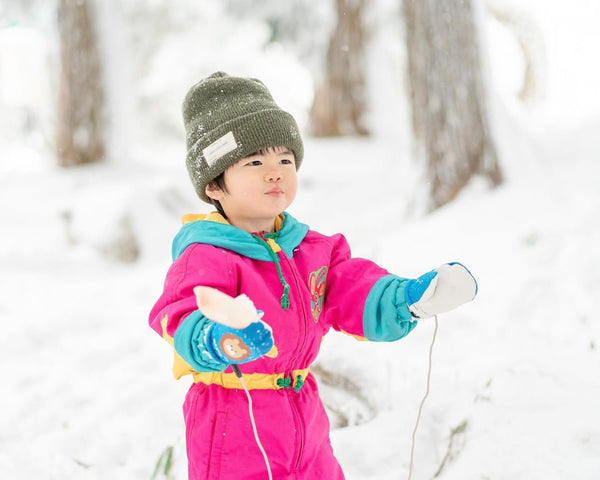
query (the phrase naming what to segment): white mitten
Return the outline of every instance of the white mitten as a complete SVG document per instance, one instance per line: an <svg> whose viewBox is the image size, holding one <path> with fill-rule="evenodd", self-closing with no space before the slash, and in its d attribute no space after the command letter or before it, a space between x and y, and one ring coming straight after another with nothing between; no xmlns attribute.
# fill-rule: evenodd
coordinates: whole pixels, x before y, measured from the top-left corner
<svg viewBox="0 0 600 480"><path fill-rule="evenodd" d="M276 357L277 353L271 328L266 322L262 321L263 312L256 309L252 301L244 294L234 298L213 288L202 286L198 286L193 289L196 296L196 302L203 315L214 322L205 330L205 347L208 354L216 361L225 365L249 362L263 356Z"/></svg>
<svg viewBox="0 0 600 480"><path fill-rule="evenodd" d="M467 268L460 263L454 262L445 264L415 279L409 280L405 287L405 298L410 311L416 318L427 318L451 310L474 299L477 293L478 286L476 280Z"/></svg>
<svg viewBox="0 0 600 480"><path fill-rule="evenodd" d="M208 318L213 321L227 326L232 328L243 329L262 318L262 312L256 310L251 300L245 294L234 298L214 288L203 286L196 286L193 290L196 296L196 303L202 313Z"/></svg>

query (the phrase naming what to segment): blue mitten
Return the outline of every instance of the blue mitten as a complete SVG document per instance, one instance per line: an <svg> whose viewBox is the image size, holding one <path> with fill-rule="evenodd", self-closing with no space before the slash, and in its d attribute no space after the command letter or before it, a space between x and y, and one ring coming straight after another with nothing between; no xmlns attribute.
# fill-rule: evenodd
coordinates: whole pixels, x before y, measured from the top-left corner
<svg viewBox="0 0 600 480"><path fill-rule="evenodd" d="M427 318L451 310L474 299L477 293L478 286L475 279L468 269L458 262L445 264L415 279L409 280L405 287L405 298L410 311L416 318Z"/></svg>
<svg viewBox="0 0 600 480"><path fill-rule="evenodd" d="M218 323L214 323L208 327L205 333L205 344L208 351L215 361L220 362L226 365L244 363L254 360L268 353L274 347L274 342L271 327L261 320L252 323L244 329L237 329Z"/></svg>

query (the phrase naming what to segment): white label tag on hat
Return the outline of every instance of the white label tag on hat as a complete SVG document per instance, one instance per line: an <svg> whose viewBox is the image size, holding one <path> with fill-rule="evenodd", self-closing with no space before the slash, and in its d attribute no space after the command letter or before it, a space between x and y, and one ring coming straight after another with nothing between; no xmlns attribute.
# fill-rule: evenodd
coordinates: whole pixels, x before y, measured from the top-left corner
<svg viewBox="0 0 600 480"><path fill-rule="evenodd" d="M230 131L209 145L209 146L202 150L203 155L208 165L211 166L221 157L237 148L237 143L232 131Z"/></svg>

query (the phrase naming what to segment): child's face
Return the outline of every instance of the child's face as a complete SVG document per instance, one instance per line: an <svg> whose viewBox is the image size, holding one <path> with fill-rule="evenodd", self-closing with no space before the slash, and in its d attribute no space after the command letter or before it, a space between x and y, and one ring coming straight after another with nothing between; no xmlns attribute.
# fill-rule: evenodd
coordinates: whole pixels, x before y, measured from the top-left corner
<svg viewBox="0 0 600 480"><path fill-rule="evenodd" d="M294 200L297 190L297 177L294 154L285 147L275 147L265 152L250 156L242 159L224 172L224 180L227 192L212 185L207 186L206 195L220 202L231 224L248 232L273 231L276 217L284 211Z"/></svg>

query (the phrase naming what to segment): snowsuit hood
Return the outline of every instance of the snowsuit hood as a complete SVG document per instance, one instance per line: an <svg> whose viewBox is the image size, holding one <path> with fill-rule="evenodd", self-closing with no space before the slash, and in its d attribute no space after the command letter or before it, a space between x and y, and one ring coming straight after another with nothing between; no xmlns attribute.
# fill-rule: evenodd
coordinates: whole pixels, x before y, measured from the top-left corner
<svg viewBox="0 0 600 480"><path fill-rule="evenodd" d="M211 245L225 249L255 260L272 261L272 256L258 240L254 235L231 225L217 211L209 214L189 215L184 216L182 220L184 224L174 239L172 247L172 256L175 261L187 247L194 243L199 243ZM267 237L274 237L278 245L288 258L292 258L294 249L301 243L309 230L309 226L301 223L284 211L276 223L280 226L274 235L268 234Z"/></svg>

